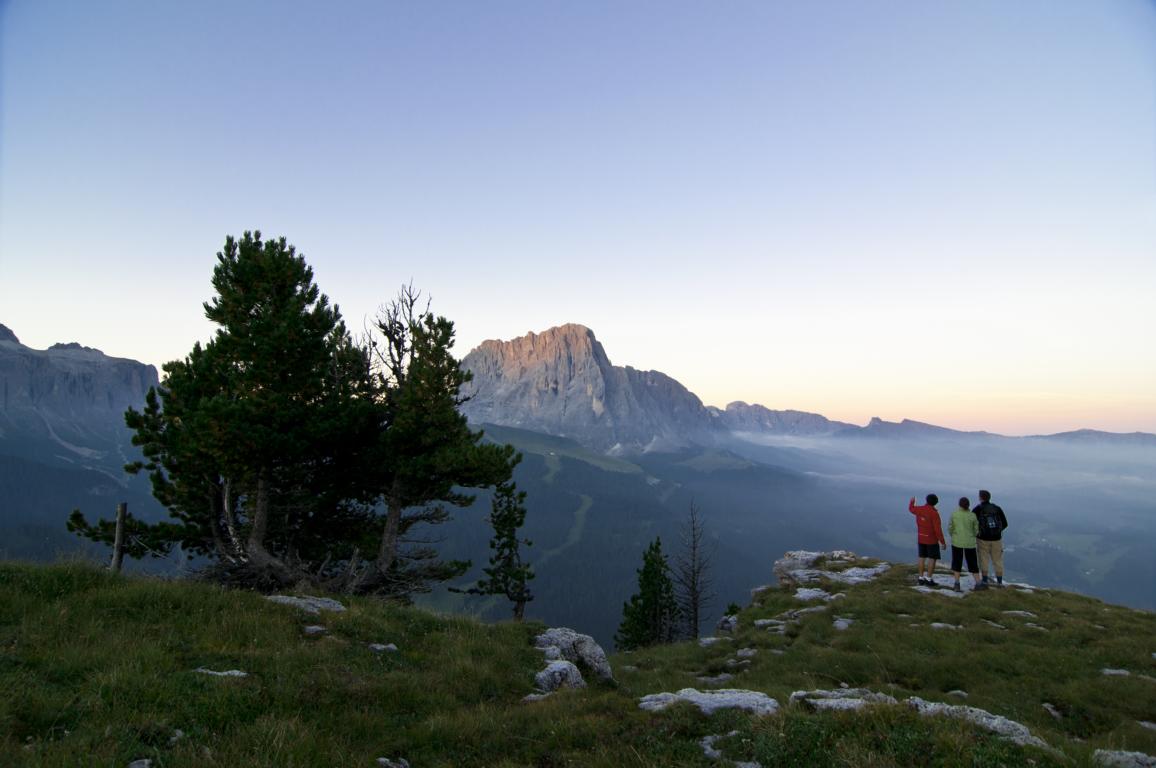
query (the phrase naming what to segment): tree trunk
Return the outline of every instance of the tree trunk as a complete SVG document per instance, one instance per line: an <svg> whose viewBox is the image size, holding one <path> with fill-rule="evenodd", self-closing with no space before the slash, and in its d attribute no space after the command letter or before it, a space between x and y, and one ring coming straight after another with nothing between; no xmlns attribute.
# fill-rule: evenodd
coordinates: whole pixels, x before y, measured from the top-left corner
<svg viewBox="0 0 1156 768"><path fill-rule="evenodd" d="M127 512L127 503L123 502L117 505L115 532L112 559L110 565L110 570L114 573L119 573L122 567L124 544L124 534L125 520Z"/></svg>
<svg viewBox="0 0 1156 768"><path fill-rule="evenodd" d="M523 621L526 602L523 600L519 600L515 602L514 609L514 621L520 623Z"/></svg>
<svg viewBox="0 0 1156 768"><path fill-rule="evenodd" d="M399 533L402 510L398 485L396 481L387 499L387 515L375 567L379 574L383 575L389 572L396 559Z"/></svg>

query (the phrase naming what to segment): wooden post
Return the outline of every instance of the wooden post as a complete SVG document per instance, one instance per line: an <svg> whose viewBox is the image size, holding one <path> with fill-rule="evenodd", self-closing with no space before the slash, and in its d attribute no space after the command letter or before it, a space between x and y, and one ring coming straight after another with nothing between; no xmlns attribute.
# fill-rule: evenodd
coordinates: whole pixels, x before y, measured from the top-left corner
<svg viewBox="0 0 1156 768"><path fill-rule="evenodd" d="M124 533L125 519L127 511L127 503L123 502L117 505L116 525L112 559L110 566L110 570L114 573L119 573L121 570L123 557L124 541Z"/></svg>

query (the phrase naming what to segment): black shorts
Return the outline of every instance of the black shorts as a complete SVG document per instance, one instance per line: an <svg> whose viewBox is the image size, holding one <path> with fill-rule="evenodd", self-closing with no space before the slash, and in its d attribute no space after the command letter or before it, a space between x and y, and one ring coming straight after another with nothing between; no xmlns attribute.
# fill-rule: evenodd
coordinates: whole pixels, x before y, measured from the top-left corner
<svg viewBox="0 0 1156 768"><path fill-rule="evenodd" d="M976 548L962 548L954 546L950 547L952 551L951 568L952 571L959 572L965 556L968 567L968 572L973 574L978 573L977 551Z"/></svg>
<svg viewBox="0 0 1156 768"><path fill-rule="evenodd" d="M919 543L918 546L918 557L936 560L940 559L941 555L938 543L927 544Z"/></svg>

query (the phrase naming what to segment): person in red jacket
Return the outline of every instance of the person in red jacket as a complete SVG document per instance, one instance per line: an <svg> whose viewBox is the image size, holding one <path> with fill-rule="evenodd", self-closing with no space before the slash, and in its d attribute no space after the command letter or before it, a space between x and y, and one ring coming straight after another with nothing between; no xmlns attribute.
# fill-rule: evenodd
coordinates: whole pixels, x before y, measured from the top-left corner
<svg viewBox="0 0 1156 768"><path fill-rule="evenodd" d="M916 497L911 497L909 504L909 512L916 516L918 535L918 584L932 587L936 586L933 578L936 564L940 556L940 547L947 547L942 530L940 517L935 505L938 503L938 497L933 493L926 496L926 505L916 506ZM927 578L924 577L925 563L927 564Z"/></svg>

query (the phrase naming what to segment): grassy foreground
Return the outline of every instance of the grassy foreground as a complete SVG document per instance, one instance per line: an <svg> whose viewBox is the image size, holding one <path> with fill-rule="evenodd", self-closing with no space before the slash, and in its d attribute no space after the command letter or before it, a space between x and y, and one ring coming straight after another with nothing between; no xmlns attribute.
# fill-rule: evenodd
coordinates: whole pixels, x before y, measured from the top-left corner
<svg viewBox="0 0 1156 768"><path fill-rule="evenodd" d="M788 591L765 591L741 615L737 635L707 648L687 643L612 657L619 684L557 694L542 702L522 704L544 662L531 643L540 625L486 625L364 599L343 600L350 610L315 617L254 595L197 584L111 576L92 567L70 564L49 567L0 564L0 766L122 766L149 757L156 766L374 766L377 757L404 757L416 768L431 766L715 766L697 743L704 735L738 732L715 743L732 760L758 760L763 766L1090 765L1094 748L1128 749L1156 754L1156 733L1138 722L1156 720L1156 679L1156 620L1156 616L1061 592L990 591L960 600L910 590L911 568L899 565L874 583L838 589L847 593L825 612L808 614L781 636L754 627L753 622L802 605ZM1015 719L1068 757L1014 745L958 720L920 717L905 706L881 706L861 713L811 714L786 703L793 690L837 687L842 683L891 694L974 706ZM685 704L656 714L640 711L637 698L649 693L711 687L695 677L734 671L726 687L760 689L780 701L781 713L760 719L729 710L707 717ZM194 671L198 668L248 671L246 678L219 678ZM739 647L756 649L746 667L727 667ZM855 619L845 632L832 628L834 615ZM369 643L395 643L397 653L374 653ZM1130 670L1129 677L1101 675L1104 667ZM956 630L931 630L932 621L964 627ZM303 632L310 623L328 628L318 636ZM1031 611L1034 619L1003 614L1006 610ZM1057 708L1058 721L1042 707L1045 701ZM966 701L948 694L956 689L968 692Z"/></svg>

